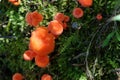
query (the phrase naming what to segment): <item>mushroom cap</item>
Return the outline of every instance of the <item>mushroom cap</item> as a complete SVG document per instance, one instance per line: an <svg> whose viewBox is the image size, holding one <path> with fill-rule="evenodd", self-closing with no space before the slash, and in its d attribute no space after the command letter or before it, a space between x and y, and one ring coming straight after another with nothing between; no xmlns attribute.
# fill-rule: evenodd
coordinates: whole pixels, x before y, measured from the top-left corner
<svg viewBox="0 0 120 80"><path fill-rule="evenodd" d="M32 13L31 12L27 12L26 16L25 17L26 22L31 26L32 26L32 17L31 19Z"/></svg>
<svg viewBox="0 0 120 80"><path fill-rule="evenodd" d="M68 26L66 22L63 22L63 29L66 30Z"/></svg>
<svg viewBox="0 0 120 80"><path fill-rule="evenodd" d="M80 8L74 8L73 13L72 13L75 18L81 18L82 17L84 13L82 9Z"/></svg>
<svg viewBox="0 0 120 80"><path fill-rule="evenodd" d="M16 2L16 0L8 0L8 1L14 3L12 2Z"/></svg>
<svg viewBox="0 0 120 80"><path fill-rule="evenodd" d="M63 25L60 21L55 20L51 21L48 25L48 30L54 35L61 35L63 32Z"/></svg>
<svg viewBox="0 0 120 80"><path fill-rule="evenodd" d="M30 26L34 26L35 27L43 20L43 16L39 13L37 12L39 11L36 11L32 12L28 12L25 17L26 21Z"/></svg>
<svg viewBox="0 0 120 80"><path fill-rule="evenodd" d="M64 22L68 22L70 19L70 17L65 15L64 18Z"/></svg>
<svg viewBox="0 0 120 80"><path fill-rule="evenodd" d="M47 74L43 74L41 78L41 80L52 80L52 79L51 75Z"/></svg>
<svg viewBox="0 0 120 80"><path fill-rule="evenodd" d="M18 0L14 2L11 2L16 6L20 5L21 1L22 0Z"/></svg>
<svg viewBox="0 0 120 80"><path fill-rule="evenodd" d="M23 80L24 76L23 78L22 74L18 73L16 73L12 76L12 80Z"/></svg>
<svg viewBox="0 0 120 80"><path fill-rule="evenodd" d="M39 67L43 68L47 67L47 66L49 63L49 58L46 54L46 56L41 56L37 55L35 58L35 64Z"/></svg>
<svg viewBox="0 0 120 80"><path fill-rule="evenodd" d="M55 39L53 35L47 32L49 31L46 31L46 28L42 28L42 27L32 32L32 36L30 38L29 49L33 51L38 55L41 56L47 55L54 51L55 43Z"/></svg>
<svg viewBox="0 0 120 80"><path fill-rule="evenodd" d="M37 26L39 23L40 22L43 20L43 16L39 13L37 12L39 11L35 11L33 12L32 13L32 17L31 15L32 20L32 24L33 26Z"/></svg>
<svg viewBox="0 0 120 80"><path fill-rule="evenodd" d="M32 60L36 55L36 53L31 50L26 50L23 55L24 60Z"/></svg>
<svg viewBox="0 0 120 80"><path fill-rule="evenodd" d="M44 38L42 39L46 38L46 37L49 33L47 27L45 27L41 26L37 28L33 31L31 36L35 36L40 38Z"/></svg>
<svg viewBox="0 0 120 80"><path fill-rule="evenodd" d="M101 20L103 18L102 15L103 14L98 13L96 16L97 21L98 20Z"/></svg>
<svg viewBox="0 0 120 80"><path fill-rule="evenodd" d="M93 0L78 0L79 3L84 7L88 7L92 6Z"/></svg>
<svg viewBox="0 0 120 80"><path fill-rule="evenodd" d="M64 14L62 13L58 13L54 16L54 20L57 20L62 22L64 19Z"/></svg>

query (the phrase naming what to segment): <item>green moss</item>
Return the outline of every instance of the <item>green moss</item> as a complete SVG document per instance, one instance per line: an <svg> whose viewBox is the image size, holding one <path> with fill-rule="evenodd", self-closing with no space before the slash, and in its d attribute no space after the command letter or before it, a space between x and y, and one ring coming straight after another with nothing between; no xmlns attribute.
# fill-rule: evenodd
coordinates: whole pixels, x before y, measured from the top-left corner
<svg viewBox="0 0 120 80"><path fill-rule="evenodd" d="M119 59L120 55L120 45L118 37L119 37L119 34L116 34L112 36L106 44L108 45L104 47L101 46L107 37L111 32L117 31L119 33L119 26L119 22L112 22L108 24L107 20L114 15L118 14L120 6L119 5L120 1L118 0L114 1L110 0L95 0L93 1L93 5L91 7L87 8L82 7L77 1L71 0L33 0L35 1L27 0L22 0L22 2L19 6L15 6L6 0L2 0L1 2L0 0L0 70L0 79L3 80L11 80L13 74L17 72L19 72L25 76L25 80L35 80L35 79L39 80L44 73L47 73L53 76L53 80L88 80L89 78L87 76L86 71L86 52L89 51L89 54L87 59L88 61L88 66L91 72L95 79L96 80L116 80L117 76L114 70L115 69L120 67L120 63ZM26 22L25 20L25 16L28 11L36 11L34 10L38 10L44 17L43 21L39 23L42 26L47 26L49 22L49 21L53 20L54 15L58 12L61 12L70 17L70 21L66 24L68 24L68 29L64 30L63 34L59 36L56 40L56 46L54 52L49 55L50 57L50 63L47 68L42 69L35 65L35 64L34 60L30 61L27 61L23 60L23 55L24 51L28 49L29 39L34 28L29 26ZM73 14L72 16L72 11L75 7L79 7L83 9L84 11L84 15L82 18L78 19L74 18ZM96 16L99 12L100 13L102 14L103 18L101 21L96 20ZM78 23L78 28L72 28L73 21ZM92 41L90 40L94 37L93 36L98 29L100 29L99 30ZM89 46L90 42L91 44L90 49Z"/></svg>

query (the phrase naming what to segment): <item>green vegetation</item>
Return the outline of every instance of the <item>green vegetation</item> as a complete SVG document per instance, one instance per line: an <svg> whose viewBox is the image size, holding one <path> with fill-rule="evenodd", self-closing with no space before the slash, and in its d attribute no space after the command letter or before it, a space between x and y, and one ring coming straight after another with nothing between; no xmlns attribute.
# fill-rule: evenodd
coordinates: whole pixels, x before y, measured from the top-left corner
<svg viewBox="0 0 120 80"><path fill-rule="evenodd" d="M118 79L116 74L115 69L120 68L120 30L119 26L120 26L119 18L112 21L108 20L120 13L120 1L118 0L93 0L93 4L91 7L87 8L82 7L77 1L78 0L21 0L21 4L19 6L15 6L6 0L0 0L0 80L11 80L13 74L17 72L19 72L25 76L25 80L39 80L41 76L45 73L46 73L50 74L53 78L53 80L93 80L91 79L98 80L114 80ZM37 10L39 12L44 16L44 20L39 24L46 27L50 21L53 20L54 15L58 12L61 12L70 17L70 21L68 23L68 29L64 30L63 34L59 36L56 40L56 46L54 52L50 54L50 63L47 68L39 68L39 67L35 65L34 60L30 61L26 61L23 59L23 55L24 51L28 49L28 45L30 36L31 36L31 31L35 29L34 28L29 26L26 22L25 20L25 16L28 11L33 11ZM81 19L77 19L72 15L72 11L75 7L79 7L83 9L84 11L84 15ZM98 21L95 16L99 13L101 13L103 17L102 20ZM73 29L73 23L77 23L77 27Z"/></svg>

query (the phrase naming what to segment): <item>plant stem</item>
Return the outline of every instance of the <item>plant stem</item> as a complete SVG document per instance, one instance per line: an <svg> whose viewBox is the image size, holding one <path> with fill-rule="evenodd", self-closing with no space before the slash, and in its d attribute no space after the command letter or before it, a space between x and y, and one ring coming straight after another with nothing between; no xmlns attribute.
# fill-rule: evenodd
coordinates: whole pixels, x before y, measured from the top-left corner
<svg viewBox="0 0 120 80"><path fill-rule="evenodd" d="M86 70L87 76L91 79L89 80L94 80L93 74L91 72L88 66L88 58L90 50L90 48L94 39L98 32L102 29L107 25L110 23L108 23L106 24L101 28L100 26L98 29L94 34L88 46L86 53L85 61L86 63Z"/></svg>

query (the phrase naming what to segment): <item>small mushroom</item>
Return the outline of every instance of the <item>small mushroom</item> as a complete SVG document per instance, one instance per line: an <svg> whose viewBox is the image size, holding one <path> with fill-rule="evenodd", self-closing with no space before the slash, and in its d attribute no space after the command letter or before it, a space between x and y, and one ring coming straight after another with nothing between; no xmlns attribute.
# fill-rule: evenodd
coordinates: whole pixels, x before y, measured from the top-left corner
<svg viewBox="0 0 120 80"><path fill-rule="evenodd" d="M80 6L86 7L88 7L92 6L93 2L93 0L78 0L78 2L82 5Z"/></svg>
<svg viewBox="0 0 120 80"><path fill-rule="evenodd" d="M97 20L102 20L103 16L102 18L102 14L98 13L96 17Z"/></svg>
<svg viewBox="0 0 120 80"><path fill-rule="evenodd" d="M54 35L61 35L63 32L63 24L60 22L56 20L51 21L48 25L48 30Z"/></svg>
<svg viewBox="0 0 120 80"><path fill-rule="evenodd" d="M15 73L12 77L12 80L23 80L24 79L23 75L19 73Z"/></svg>
<svg viewBox="0 0 120 80"><path fill-rule="evenodd" d="M62 22L63 21L65 17L63 13L58 13L54 16L54 20L57 20Z"/></svg>
<svg viewBox="0 0 120 80"><path fill-rule="evenodd" d="M21 1L22 0L7 0L10 2L14 5L16 6L20 5Z"/></svg>
<svg viewBox="0 0 120 80"><path fill-rule="evenodd" d="M65 22L63 22L63 28L65 31L68 27L67 23Z"/></svg>
<svg viewBox="0 0 120 80"><path fill-rule="evenodd" d="M64 22L68 22L70 19L70 17L65 15L64 18Z"/></svg>
<svg viewBox="0 0 120 80"><path fill-rule="evenodd" d="M53 80L51 76L52 75L47 74L43 74L41 78L41 80Z"/></svg>
<svg viewBox="0 0 120 80"><path fill-rule="evenodd" d="M33 11L35 12L28 12L25 17L27 23L31 26L37 27L37 26L43 19L43 18L42 14L38 13L38 11Z"/></svg>
<svg viewBox="0 0 120 80"><path fill-rule="evenodd" d="M31 50L26 50L23 55L24 60L28 60L29 61L33 59L36 55L36 53Z"/></svg>
<svg viewBox="0 0 120 80"><path fill-rule="evenodd" d="M8 1L13 3L17 1L18 0L8 0Z"/></svg>
<svg viewBox="0 0 120 80"><path fill-rule="evenodd" d="M81 18L82 17L84 13L82 9L80 8L74 8L72 13L75 18Z"/></svg>
<svg viewBox="0 0 120 80"><path fill-rule="evenodd" d="M18 0L12 4L16 5L14 6L16 6L20 5L21 1L22 0Z"/></svg>
<svg viewBox="0 0 120 80"><path fill-rule="evenodd" d="M44 56L39 56L38 54L35 58L35 64L39 67L43 68L47 67L47 66L49 63L49 59L48 55Z"/></svg>

